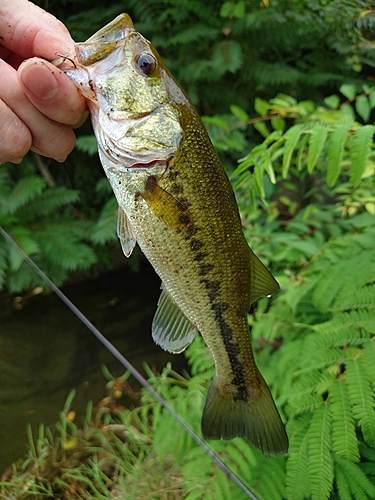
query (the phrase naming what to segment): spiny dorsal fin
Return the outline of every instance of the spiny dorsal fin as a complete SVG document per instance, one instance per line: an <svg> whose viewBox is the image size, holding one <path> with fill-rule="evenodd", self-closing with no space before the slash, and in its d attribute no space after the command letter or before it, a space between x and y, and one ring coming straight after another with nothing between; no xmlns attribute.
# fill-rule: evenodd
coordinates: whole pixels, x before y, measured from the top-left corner
<svg viewBox="0 0 375 500"><path fill-rule="evenodd" d="M158 303L158 307L152 323L152 336L156 344L161 346L165 350L174 353L181 353L192 342L196 333L196 329L186 317L165 289L163 289Z"/></svg>
<svg viewBox="0 0 375 500"><path fill-rule="evenodd" d="M276 292L279 288L279 284L268 270L264 265L252 251L249 247L249 249L251 266L250 267L251 278L250 283L251 290L250 291L250 303L252 303L260 297L265 296L271 295Z"/></svg>
<svg viewBox="0 0 375 500"><path fill-rule="evenodd" d="M118 213L117 234L119 238L123 252L127 258L130 256L134 248L136 243L136 239L134 235L133 231L127 216L121 207L119 205L118 209Z"/></svg>

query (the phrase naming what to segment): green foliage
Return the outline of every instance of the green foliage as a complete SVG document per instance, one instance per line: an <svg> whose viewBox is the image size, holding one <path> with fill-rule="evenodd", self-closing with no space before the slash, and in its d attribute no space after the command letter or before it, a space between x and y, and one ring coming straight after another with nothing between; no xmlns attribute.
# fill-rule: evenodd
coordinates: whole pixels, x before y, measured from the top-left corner
<svg viewBox="0 0 375 500"><path fill-rule="evenodd" d="M69 271L80 269L84 270L89 268L96 260L96 256L92 249L87 243L92 225L89 221L81 220L75 220L75 210L72 205L78 201L79 195L78 191L69 189L64 186L48 187L44 178L34 174L26 175L33 170L33 165L26 160L17 171L5 165L0 167L0 222L3 227L27 255L31 255L37 263L42 263L45 272L57 283L62 283L66 278ZM0 288L7 287L10 292L19 292L41 283L39 278L24 261L22 254L13 245L0 238Z"/></svg>

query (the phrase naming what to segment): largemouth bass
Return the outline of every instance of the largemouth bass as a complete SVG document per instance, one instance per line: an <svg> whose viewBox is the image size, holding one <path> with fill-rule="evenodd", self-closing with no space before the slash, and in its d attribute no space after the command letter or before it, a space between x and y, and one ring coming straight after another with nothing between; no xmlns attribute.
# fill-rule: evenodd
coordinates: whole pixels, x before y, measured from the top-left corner
<svg viewBox="0 0 375 500"><path fill-rule="evenodd" d="M284 427L269 390L254 361L247 318L251 303L261 296L273 294L279 287L276 281L248 246L243 234L237 206L231 186L199 116L187 96L168 71L152 44L136 31L129 16L124 13L83 43L77 43L69 57L75 66L65 72L88 100L93 126L98 143L100 158L119 205L118 234L125 255L130 256L136 241L162 280L162 291L152 326L153 338L162 348L172 352L181 352L191 343L197 330L201 333L213 356L215 364L215 375L208 392L202 419L202 435L208 439L230 439L240 435L269 456L287 453L288 441Z"/></svg>

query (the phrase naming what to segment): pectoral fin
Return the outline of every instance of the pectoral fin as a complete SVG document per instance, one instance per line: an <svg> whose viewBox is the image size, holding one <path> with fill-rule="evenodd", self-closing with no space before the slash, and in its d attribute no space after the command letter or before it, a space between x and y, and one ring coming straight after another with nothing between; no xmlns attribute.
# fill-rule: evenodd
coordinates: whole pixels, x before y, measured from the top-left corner
<svg viewBox="0 0 375 500"><path fill-rule="evenodd" d="M192 342L196 333L196 329L186 317L171 297L167 291L163 289L158 303L158 307L152 323L152 336L156 344L160 345L165 350L174 353L181 353Z"/></svg>
<svg viewBox="0 0 375 500"><path fill-rule="evenodd" d="M250 287L251 285L250 298L250 303L252 303L260 297L265 296L271 295L276 292L279 288L279 284L268 270L264 265L252 251L249 247L250 260L251 264L250 268L251 276Z"/></svg>
<svg viewBox="0 0 375 500"><path fill-rule="evenodd" d="M146 202L149 207L159 220L171 228L182 230L186 228L193 223L193 219L192 215L182 203L173 196L158 185L154 177L150 176L148 179L145 189L140 195Z"/></svg>
<svg viewBox="0 0 375 500"><path fill-rule="evenodd" d="M133 231L128 218L123 210L119 205L118 212L117 234L119 238L123 252L127 258L130 256L134 248L136 243L136 239L134 235Z"/></svg>

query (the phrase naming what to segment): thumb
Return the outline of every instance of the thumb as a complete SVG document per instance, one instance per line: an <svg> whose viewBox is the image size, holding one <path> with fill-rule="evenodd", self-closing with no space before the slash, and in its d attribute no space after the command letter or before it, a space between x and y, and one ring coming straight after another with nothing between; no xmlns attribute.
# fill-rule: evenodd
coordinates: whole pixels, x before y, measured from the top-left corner
<svg viewBox="0 0 375 500"><path fill-rule="evenodd" d="M77 126L83 122L87 116L86 107L86 102L75 86L65 74L55 66L48 62L38 58L34 58L26 60L22 63L18 70L18 76L21 87L29 99L37 109L50 119L56 122L72 126Z"/></svg>

